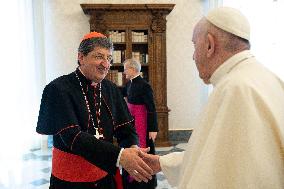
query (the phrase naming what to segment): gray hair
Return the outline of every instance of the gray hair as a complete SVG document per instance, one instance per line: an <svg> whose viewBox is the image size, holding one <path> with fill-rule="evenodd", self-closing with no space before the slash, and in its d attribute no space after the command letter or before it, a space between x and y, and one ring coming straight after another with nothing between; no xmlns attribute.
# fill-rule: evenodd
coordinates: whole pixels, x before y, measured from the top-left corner
<svg viewBox="0 0 284 189"><path fill-rule="evenodd" d="M139 61L136 59L132 58L130 59L126 59L123 64L126 65L127 63L127 66L133 68L138 72L142 71L141 70L141 65Z"/></svg>
<svg viewBox="0 0 284 189"><path fill-rule="evenodd" d="M109 50L113 51L113 45L112 41L108 38L100 37L94 37L96 38L87 39L83 40L80 44L78 50L78 52L82 53L85 57L86 56L97 47L105 48L106 49L111 49ZM79 60L78 63L80 66Z"/></svg>

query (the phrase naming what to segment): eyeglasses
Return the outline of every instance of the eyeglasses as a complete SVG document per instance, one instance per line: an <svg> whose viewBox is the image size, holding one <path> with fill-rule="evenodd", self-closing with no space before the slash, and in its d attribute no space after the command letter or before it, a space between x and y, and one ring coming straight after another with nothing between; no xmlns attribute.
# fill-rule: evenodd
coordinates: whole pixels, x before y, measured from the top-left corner
<svg viewBox="0 0 284 189"><path fill-rule="evenodd" d="M112 64L112 62L111 62L113 58L111 55L105 56L102 54L95 54L94 56L95 60L100 61L105 60L110 63Z"/></svg>

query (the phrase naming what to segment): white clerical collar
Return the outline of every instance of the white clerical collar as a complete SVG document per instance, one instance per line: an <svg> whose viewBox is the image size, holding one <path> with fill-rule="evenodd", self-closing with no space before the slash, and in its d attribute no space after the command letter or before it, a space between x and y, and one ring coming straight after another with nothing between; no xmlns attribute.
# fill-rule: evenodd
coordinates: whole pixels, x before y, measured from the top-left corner
<svg viewBox="0 0 284 189"><path fill-rule="evenodd" d="M130 79L132 83L132 80L140 76L140 73L138 73L138 74L131 79Z"/></svg>
<svg viewBox="0 0 284 189"><path fill-rule="evenodd" d="M212 75L210 79L210 83L214 85L212 86L216 86L216 85L220 80L224 76L228 73L237 65L247 59L253 57L253 56L250 51L251 50L245 50L241 52L234 55L228 59L221 65L218 67Z"/></svg>

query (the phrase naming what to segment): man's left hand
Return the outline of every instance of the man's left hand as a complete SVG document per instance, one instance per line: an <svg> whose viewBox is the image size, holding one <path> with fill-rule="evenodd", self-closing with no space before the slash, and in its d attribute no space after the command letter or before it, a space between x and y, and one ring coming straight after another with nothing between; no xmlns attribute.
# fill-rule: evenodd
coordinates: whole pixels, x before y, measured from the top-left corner
<svg viewBox="0 0 284 189"><path fill-rule="evenodd" d="M149 132L149 139L152 139L153 141L154 142L157 136L157 132Z"/></svg>
<svg viewBox="0 0 284 189"><path fill-rule="evenodd" d="M147 182L152 179L153 171L141 158L143 155L141 154L145 153L136 148L125 148L122 152L119 164L130 174L128 175L132 176L136 181L140 182L142 181Z"/></svg>

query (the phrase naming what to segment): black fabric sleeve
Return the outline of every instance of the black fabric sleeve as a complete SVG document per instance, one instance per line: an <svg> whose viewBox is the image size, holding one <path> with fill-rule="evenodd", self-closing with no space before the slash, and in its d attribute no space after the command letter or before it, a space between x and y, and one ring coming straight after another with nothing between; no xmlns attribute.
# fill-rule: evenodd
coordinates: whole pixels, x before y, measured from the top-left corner
<svg viewBox="0 0 284 189"><path fill-rule="evenodd" d="M123 97L127 97L127 87L125 86L122 86L118 87Z"/></svg>
<svg viewBox="0 0 284 189"><path fill-rule="evenodd" d="M54 84L50 83L50 84L46 86L43 92L40 108L38 119L38 121L36 131L41 134L51 135L55 134L64 128L71 125L78 125L78 122L77 117L74 111L73 102L72 104L71 99L66 92L62 91Z"/></svg>
<svg viewBox="0 0 284 189"><path fill-rule="evenodd" d="M116 171L116 164L119 152L120 152L120 148L108 142L101 140L96 139L94 136L88 133L80 131L79 127L73 127L66 129L59 133L57 137L60 137L63 142L67 148L71 150L72 152L73 153L81 156L93 164L109 173L114 175Z"/></svg>
<svg viewBox="0 0 284 189"><path fill-rule="evenodd" d="M129 124L122 125L117 127L115 133L115 135L117 139L117 141L120 147L127 148L131 146L132 145L138 145L138 139L135 128L134 129L133 123L127 123Z"/></svg>
<svg viewBox="0 0 284 189"><path fill-rule="evenodd" d="M147 126L148 132L158 132L157 116L155 104L154 102L153 91L150 85L148 84L143 87L144 93L142 97L145 105L147 109Z"/></svg>

